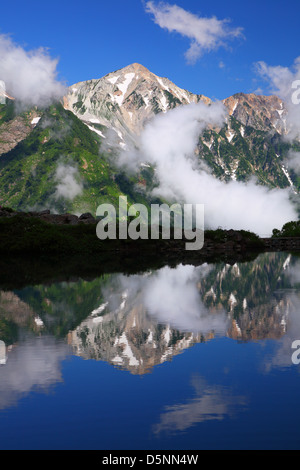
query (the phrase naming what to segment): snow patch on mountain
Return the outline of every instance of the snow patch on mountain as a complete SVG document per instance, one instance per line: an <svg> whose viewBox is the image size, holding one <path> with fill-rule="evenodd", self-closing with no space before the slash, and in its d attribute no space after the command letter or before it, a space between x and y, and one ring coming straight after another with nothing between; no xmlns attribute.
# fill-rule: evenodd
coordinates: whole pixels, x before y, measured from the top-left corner
<svg viewBox="0 0 300 470"><path fill-rule="evenodd" d="M106 138L103 133L99 130L94 128L94 127L88 125L87 127L92 131L96 133L100 136L105 139Z"/></svg>
<svg viewBox="0 0 300 470"><path fill-rule="evenodd" d="M297 191L295 189L293 181L292 181L290 176L287 170L283 164L281 167L283 172L288 180L288 181L290 185L293 190L294 193L297 194Z"/></svg>
<svg viewBox="0 0 300 470"><path fill-rule="evenodd" d="M120 76L118 75L119 76L108 78L107 81L108 81L114 85L118 80Z"/></svg>
<svg viewBox="0 0 300 470"><path fill-rule="evenodd" d="M129 74L125 74L125 80L123 83L119 83L118 86L119 90L123 93L122 94L121 96L116 98L118 100L118 104L121 106L123 102L125 95L127 92L129 86L135 76L135 73L127 73Z"/></svg>
<svg viewBox="0 0 300 470"><path fill-rule="evenodd" d="M129 359L129 366L139 366L140 363L139 362L134 355L126 337L126 333L124 332L120 338L115 342L115 345L118 345L125 346L124 350L123 348L123 356L124 356Z"/></svg>
<svg viewBox="0 0 300 470"><path fill-rule="evenodd" d="M162 110L165 114L167 112L168 108L168 103L166 98L164 94L162 94L161 100L160 100L162 108Z"/></svg>
<svg viewBox="0 0 300 470"><path fill-rule="evenodd" d="M36 126L40 120L42 118L40 117L36 117L32 119L31 124L31 125Z"/></svg>
<svg viewBox="0 0 300 470"><path fill-rule="evenodd" d="M235 135L235 132L233 130L229 129L228 130L226 134L227 139L230 144Z"/></svg>
<svg viewBox="0 0 300 470"><path fill-rule="evenodd" d="M163 88L168 91L170 91L169 87L165 85L163 81L160 77L156 77L158 82L161 86Z"/></svg>

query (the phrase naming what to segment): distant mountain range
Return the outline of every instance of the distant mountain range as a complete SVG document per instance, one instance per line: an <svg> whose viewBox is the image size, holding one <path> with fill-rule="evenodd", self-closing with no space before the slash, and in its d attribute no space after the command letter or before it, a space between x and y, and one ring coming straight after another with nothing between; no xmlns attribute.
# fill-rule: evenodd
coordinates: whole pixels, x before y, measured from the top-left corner
<svg viewBox="0 0 300 470"><path fill-rule="evenodd" d="M163 113L178 106L203 101L207 106L212 102L210 98L183 90L166 78L158 77L140 64L133 64L97 80L89 80L71 86L62 103L56 103L46 109L33 109L19 112L18 102L8 98L5 105L0 105L0 205L7 206L20 210L53 208L58 212L72 211L76 213L89 211L93 213L101 202L116 202L120 194L128 195L129 201L148 204L153 200L149 192L155 184L154 169L145 164L136 176L128 175L115 166L112 156L116 157L118 151L137 144L139 135L146 124L158 113ZM285 160L291 148L299 150L299 143L289 144L282 137L287 131L287 110L283 101L278 97L239 93L222 101L229 112L223 129L208 129L200 136L195 152L200 161L204 161L216 177L226 181L246 181L254 175L259 183L270 187L289 188L296 194L300 187L300 180L293 171L286 167Z"/></svg>

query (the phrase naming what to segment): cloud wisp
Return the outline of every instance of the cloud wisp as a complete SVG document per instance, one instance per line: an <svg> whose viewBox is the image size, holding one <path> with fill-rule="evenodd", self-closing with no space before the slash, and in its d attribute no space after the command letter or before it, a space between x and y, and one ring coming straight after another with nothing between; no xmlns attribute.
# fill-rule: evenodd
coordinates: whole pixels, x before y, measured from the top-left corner
<svg viewBox="0 0 300 470"><path fill-rule="evenodd" d="M48 105L54 100L60 99L65 94L65 87L62 82L57 79L57 68L58 60L51 57L45 48L40 48L36 50L27 51L19 45L14 43L10 37L6 35L0 34L0 79L5 82L7 91L15 98L18 104L24 107L30 107L34 106L43 107Z"/></svg>
<svg viewBox="0 0 300 470"><path fill-rule="evenodd" d="M55 199L59 199L62 198L68 200L73 200L77 196L83 192L83 186L80 177L78 169L70 164L66 164L60 163L56 170L55 176L55 180L57 184L56 190L54 196Z"/></svg>
<svg viewBox="0 0 300 470"><path fill-rule="evenodd" d="M162 28L179 34L190 39L190 46L185 55L187 62L191 64L195 63L203 54L226 46L231 40L244 37L242 33L243 29L239 27L234 28L229 26L229 20L226 19L220 20L214 16L210 18L198 16L176 5L172 5L162 2L156 4L152 1L148 1L145 6L146 12L153 15L154 22Z"/></svg>

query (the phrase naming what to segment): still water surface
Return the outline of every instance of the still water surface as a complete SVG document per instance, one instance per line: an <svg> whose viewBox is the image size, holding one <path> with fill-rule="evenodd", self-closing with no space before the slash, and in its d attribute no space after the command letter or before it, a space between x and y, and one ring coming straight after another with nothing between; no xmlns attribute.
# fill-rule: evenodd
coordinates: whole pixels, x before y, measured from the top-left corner
<svg viewBox="0 0 300 470"><path fill-rule="evenodd" d="M292 362L292 342L300 338L300 258L286 253L261 254L254 261L230 265L225 263L170 267L131 276L121 274L105 275L91 281L80 280L46 285L29 286L21 290L0 290L0 449L142 449L146 450L255 449L300 449L300 367Z"/></svg>

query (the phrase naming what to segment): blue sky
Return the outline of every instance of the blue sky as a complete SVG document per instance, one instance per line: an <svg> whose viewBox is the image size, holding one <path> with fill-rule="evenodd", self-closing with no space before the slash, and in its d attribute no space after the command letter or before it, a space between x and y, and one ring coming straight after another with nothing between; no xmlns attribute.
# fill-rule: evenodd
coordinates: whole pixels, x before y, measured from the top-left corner
<svg viewBox="0 0 300 470"><path fill-rule="evenodd" d="M118 0L112 1L100 0L78 1L54 0L50 2L15 0L1 4L0 34L10 34L14 41L28 50L44 47L48 48L52 57L59 57L58 69L60 78L66 81L68 85L93 78L99 78L110 72L137 61L159 76L166 76L178 85L195 93L201 93L213 98L222 99L241 91L249 93L260 88L268 95L265 83L258 80L254 65L257 61L264 61L270 66L282 65L289 68L300 54L299 45L299 32L300 2L296 0L272 0L274 1L256 0L246 2L231 0L200 1L196 0L167 0L169 5L175 5L199 17L210 18L214 15L218 20L231 19L227 27L233 29L243 28L242 34L227 41L225 47L219 47L209 52L205 51L194 64L187 63L185 55L190 46L191 40L185 35L168 31L154 22L154 16L145 10L145 2L141 0ZM159 5L158 1L153 1L155 8Z"/></svg>

